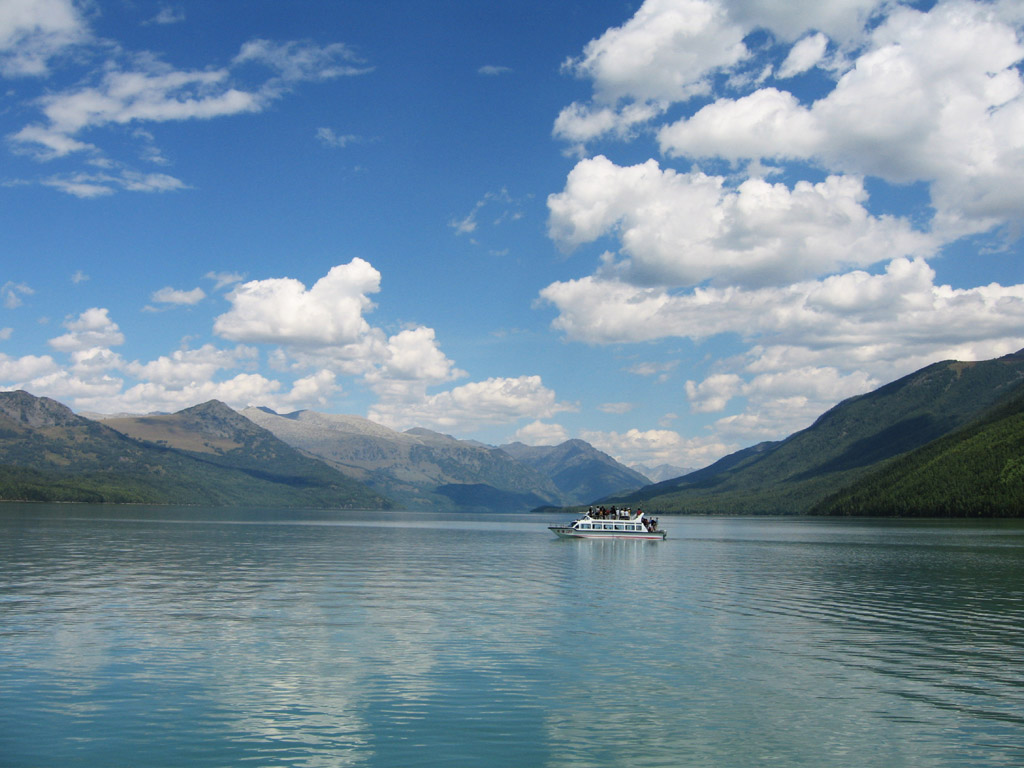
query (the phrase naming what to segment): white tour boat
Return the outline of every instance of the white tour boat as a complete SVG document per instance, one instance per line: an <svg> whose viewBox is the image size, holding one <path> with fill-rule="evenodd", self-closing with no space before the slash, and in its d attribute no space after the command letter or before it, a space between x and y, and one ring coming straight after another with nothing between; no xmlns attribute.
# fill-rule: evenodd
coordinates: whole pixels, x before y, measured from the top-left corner
<svg viewBox="0 0 1024 768"><path fill-rule="evenodd" d="M620 510L591 507L584 516L564 525L553 525L548 528L561 538L599 538L665 540L667 532L659 527L657 519L646 517L640 509L634 513L628 509Z"/></svg>

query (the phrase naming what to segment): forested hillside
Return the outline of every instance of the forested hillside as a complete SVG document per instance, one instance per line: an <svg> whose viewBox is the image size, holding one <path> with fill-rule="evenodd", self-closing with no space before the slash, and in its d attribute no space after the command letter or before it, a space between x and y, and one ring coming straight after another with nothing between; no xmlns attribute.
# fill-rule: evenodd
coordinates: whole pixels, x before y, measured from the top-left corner
<svg viewBox="0 0 1024 768"><path fill-rule="evenodd" d="M824 414L812 426L776 443L767 443L740 451L703 470L604 501L672 513L761 514L805 513L819 509L824 500L888 465L891 460L918 449L970 425L997 407L1012 408L1024 385L1024 354L1018 353L993 360L976 362L948 361L934 364L870 393L846 400ZM966 476L972 474L987 478L1014 475L1016 465L1007 451L1012 452L1014 420L1009 417L1004 425L969 448L965 445L948 455L940 470L964 489L980 487ZM991 504L982 495L973 507L965 490L962 504L935 508L935 514L987 514ZM1009 485L1001 490L989 489L990 496L1013 492ZM979 468L983 462L992 462L983 474ZM871 506L859 494L862 510ZM920 471L907 463L903 472ZM921 511L912 514L928 514L922 502Z"/></svg>
<svg viewBox="0 0 1024 768"><path fill-rule="evenodd" d="M851 486L825 499L810 510L814 514L841 515L959 517L1024 517L1024 397L1018 397L972 425L931 443L895 460Z"/></svg>

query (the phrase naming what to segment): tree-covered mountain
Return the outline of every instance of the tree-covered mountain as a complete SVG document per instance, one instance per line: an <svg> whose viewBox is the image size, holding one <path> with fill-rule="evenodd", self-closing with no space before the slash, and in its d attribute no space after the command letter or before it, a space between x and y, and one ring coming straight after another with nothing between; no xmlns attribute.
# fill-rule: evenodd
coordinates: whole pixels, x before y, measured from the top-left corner
<svg viewBox="0 0 1024 768"><path fill-rule="evenodd" d="M812 514L839 515L958 517L1024 517L1024 396L1019 396L996 408L972 424L893 460L849 486L819 502L810 510Z"/></svg>
<svg viewBox="0 0 1024 768"><path fill-rule="evenodd" d="M631 490L650 484L650 480L642 474L621 464L610 456L598 450L585 441L573 439L554 446L529 446L518 442L500 446L504 451L519 461L532 467L552 480L569 504L581 504L613 493Z"/></svg>
<svg viewBox="0 0 1024 768"><path fill-rule="evenodd" d="M568 503L551 479L499 449L420 428L398 432L361 417L318 413L306 410L283 415L266 408L247 408L240 413L294 447L329 464L410 508L438 510L525 511L541 505Z"/></svg>
<svg viewBox="0 0 1024 768"><path fill-rule="evenodd" d="M327 466L301 454L215 400L173 415L114 420L118 429L74 414L59 402L20 392L0 392L0 499L15 500L191 504L222 506L388 508L391 502Z"/></svg>
<svg viewBox="0 0 1024 768"><path fill-rule="evenodd" d="M864 395L848 399L826 412L810 427L776 443L766 443L735 453L700 471L607 499L608 503L631 504L675 513L807 513L832 494L861 480L887 462L929 444L981 419L991 409L1009 404L1024 391L1024 352L992 360L977 362L948 361L934 364ZM951 476L977 471L964 462L968 452L951 452L942 470ZM999 464L997 474L1013 474L1013 465ZM1019 423L1009 418L1001 427L1013 431ZM906 464L903 473L919 472L918 465ZM992 455L991 460L997 463L1003 459ZM981 452L970 460L980 461ZM934 513L945 514L939 506Z"/></svg>

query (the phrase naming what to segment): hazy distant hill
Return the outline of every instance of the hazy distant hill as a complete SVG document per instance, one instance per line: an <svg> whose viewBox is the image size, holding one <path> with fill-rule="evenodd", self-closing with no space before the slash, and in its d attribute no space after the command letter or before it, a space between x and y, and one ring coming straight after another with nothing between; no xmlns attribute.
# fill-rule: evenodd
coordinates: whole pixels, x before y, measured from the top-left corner
<svg viewBox="0 0 1024 768"><path fill-rule="evenodd" d="M518 442L500 446L504 451L519 461L530 466L551 479L562 493L568 504L584 504L610 494L638 488L651 483L650 479L640 473L621 464L610 456L598 450L585 441L573 439L554 446L529 446Z"/></svg>
<svg viewBox="0 0 1024 768"><path fill-rule="evenodd" d="M296 448L322 460L408 507L441 510L451 509L501 511L525 511L541 505L567 503L553 482L542 474L514 459L502 450L423 429L398 432L360 417L303 411L282 415L265 408L246 408L242 414Z"/></svg>
<svg viewBox="0 0 1024 768"><path fill-rule="evenodd" d="M384 508L391 503L319 462L308 459L218 402L211 402L174 415L115 420L123 431L76 415L59 402L21 392L0 392L0 499L19 500L164 503L179 504Z"/></svg>
<svg viewBox="0 0 1024 768"><path fill-rule="evenodd" d="M824 414L812 426L776 443L764 443L726 457L708 468L623 495L608 498L609 503L637 504L667 512L760 513L805 513L826 497L852 485L893 458L925 446L977 420L994 407L1009 403L1024 390L1024 354L1019 353L994 360L978 362L948 361L934 364L870 393L846 400ZM952 460L943 470L951 474L971 471Z"/></svg>
<svg viewBox="0 0 1024 768"><path fill-rule="evenodd" d="M652 466L643 464L633 465L633 469L647 477L655 483L683 476L697 470L697 467L686 467L664 463Z"/></svg>

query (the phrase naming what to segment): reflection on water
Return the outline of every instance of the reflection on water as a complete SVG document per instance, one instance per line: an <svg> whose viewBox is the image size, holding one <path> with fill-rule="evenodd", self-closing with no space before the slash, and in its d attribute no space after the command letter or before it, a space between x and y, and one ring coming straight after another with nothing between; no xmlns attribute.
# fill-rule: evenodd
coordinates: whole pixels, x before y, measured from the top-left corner
<svg viewBox="0 0 1024 768"><path fill-rule="evenodd" d="M0 759L4 766L200 765L367 766L1017 766L1024 764L1024 527L1016 523L883 522L770 519L666 519L666 542L554 539L546 529L549 520L526 516L473 517L355 513L262 514L225 521L222 510L10 506L0 509Z"/></svg>

